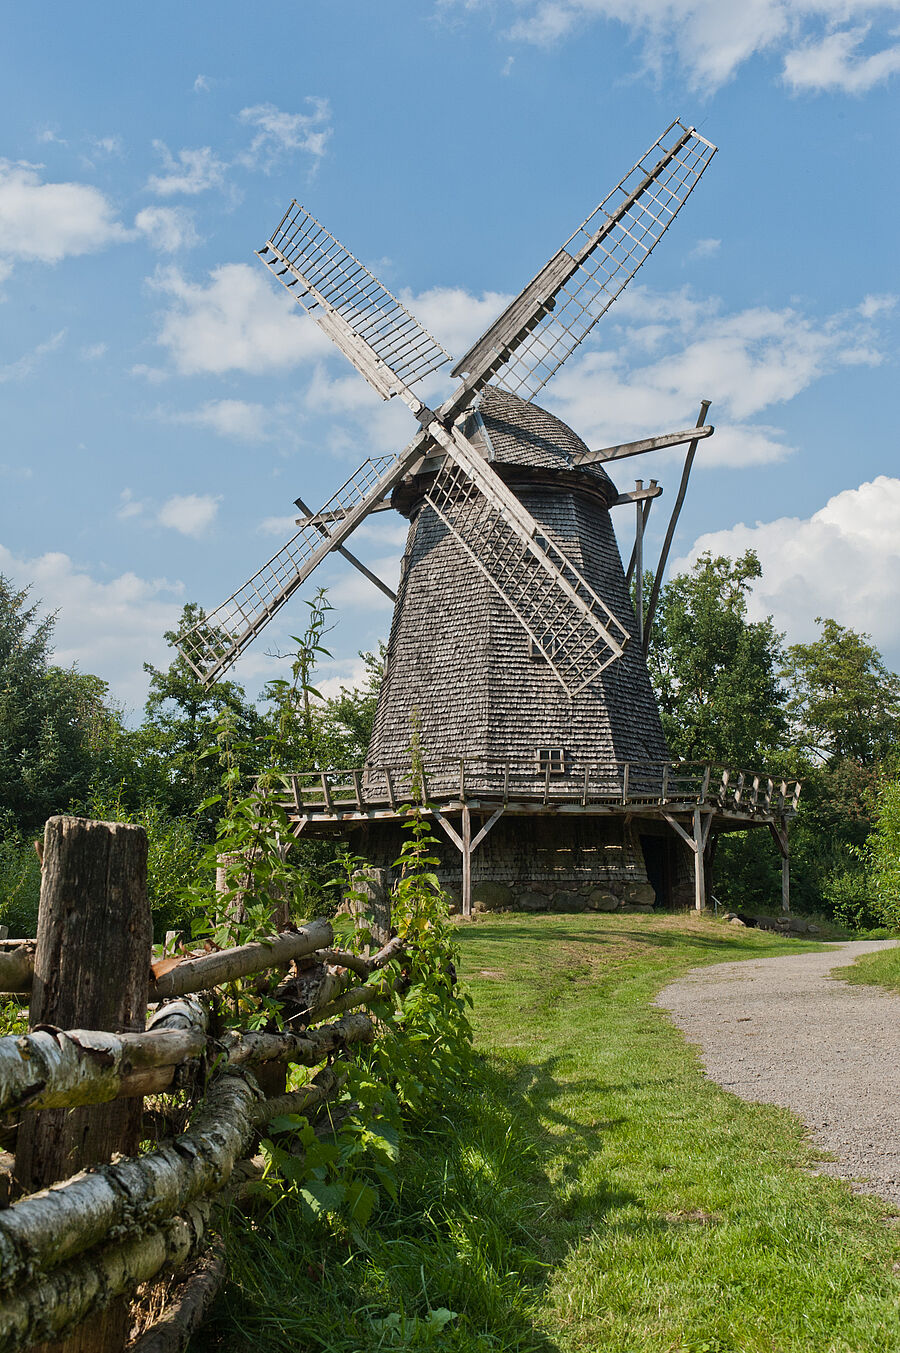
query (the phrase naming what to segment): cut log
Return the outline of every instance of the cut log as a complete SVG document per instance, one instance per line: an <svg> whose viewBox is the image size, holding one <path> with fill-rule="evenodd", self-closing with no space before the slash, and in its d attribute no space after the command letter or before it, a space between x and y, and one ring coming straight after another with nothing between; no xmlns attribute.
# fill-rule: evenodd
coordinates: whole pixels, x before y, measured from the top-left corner
<svg viewBox="0 0 900 1353"><path fill-rule="evenodd" d="M42 1030L26 1035L0 1038L0 1113L26 1108L34 1110L100 1104L145 1093L139 1086L149 1083L158 1089L170 1083L175 1066L200 1055L207 1047L207 1036L199 1031L163 1028L150 1033L116 1035L97 1030ZM169 1076L144 1076L144 1071L168 1068Z"/></svg>
<svg viewBox="0 0 900 1353"><path fill-rule="evenodd" d="M285 932L268 940L236 947L195 958L185 958L156 979L151 989L151 1000L164 1000L204 990L279 966L328 946L333 942L333 931L329 922L320 918L295 931Z"/></svg>
<svg viewBox="0 0 900 1353"><path fill-rule="evenodd" d="M34 967L35 941L22 941L17 947L0 949L0 993L28 993L32 987Z"/></svg>
<svg viewBox="0 0 900 1353"><path fill-rule="evenodd" d="M19 1353L38 1340L55 1341L63 1337L80 1338L96 1324L110 1301L118 1305L124 1295L156 1276L164 1266L178 1268L199 1251L206 1241L210 1203L205 1201L132 1238L108 1243L49 1275L42 1274L0 1302L0 1353ZM104 1353L107 1346L96 1342L84 1345L94 1353ZM47 1353L59 1353L65 1346L52 1341ZM126 1333L118 1347L125 1348Z"/></svg>
<svg viewBox="0 0 900 1353"><path fill-rule="evenodd" d="M203 1105L185 1133L144 1156L135 1156L80 1173L62 1183L19 1200L0 1214L0 1282L6 1288L38 1273L49 1271L100 1244L111 1232L121 1235L140 1230L171 1216L201 1196L222 1187L251 1138L261 1095L252 1077L239 1073L221 1076L211 1083Z"/></svg>
<svg viewBox="0 0 900 1353"><path fill-rule="evenodd" d="M208 1250L199 1258L185 1277L155 1323L128 1345L128 1353L181 1353L191 1335L204 1320L214 1299L223 1283L226 1273L226 1256L222 1241L214 1241Z"/></svg>

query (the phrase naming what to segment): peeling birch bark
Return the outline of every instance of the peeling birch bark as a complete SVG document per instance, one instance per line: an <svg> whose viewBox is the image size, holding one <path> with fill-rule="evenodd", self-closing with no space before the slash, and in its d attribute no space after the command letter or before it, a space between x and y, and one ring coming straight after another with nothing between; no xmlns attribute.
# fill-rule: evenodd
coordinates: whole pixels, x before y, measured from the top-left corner
<svg viewBox="0 0 900 1353"><path fill-rule="evenodd" d="M208 1042L203 1032L164 1027L146 1034L115 1034L94 1030L41 1030L25 1035L0 1038L0 1112L28 1109L42 1109L106 1103L116 1099L145 1093L138 1078L129 1088L128 1081L149 1068L172 1068L188 1059L199 1056ZM161 1089L158 1076L153 1084Z"/></svg>
<svg viewBox="0 0 900 1353"><path fill-rule="evenodd" d="M146 1034L117 1035L85 1030L46 1031L0 1039L0 1112L91 1105L162 1092L171 1084L176 1068L202 1055L211 1044L205 1033L209 1014L198 1000L190 998L165 1005L153 1016ZM228 1033L220 1042L228 1063L257 1065L274 1060L313 1066L340 1047L358 1041L370 1041L374 1033L366 1016L357 1016L305 1035Z"/></svg>
<svg viewBox="0 0 900 1353"><path fill-rule="evenodd" d="M249 1141L258 1118L260 1093L254 1081L245 1074L223 1075L211 1084L206 1099L187 1132L146 1155L122 1159L86 1172L19 1200L0 1214L0 1282L5 1287L54 1268L102 1242L138 1231L180 1210L200 1196L222 1188Z"/></svg>
<svg viewBox="0 0 900 1353"><path fill-rule="evenodd" d="M331 1053L355 1042L372 1043L376 1029L367 1015L359 1014L347 1016L336 1022L302 1034L278 1033L227 1033L221 1041L230 1065L256 1065L272 1060L310 1066L319 1064Z"/></svg>
<svg viewBox="0 0 900 1353"><path fill-rule="evenodd" d="M16 1353L39 1341L52 1341L73 1333L86 1318L104 1309L110 1302L156 1276L166 1266L178 1268L200 1250L206 1237L211 1204L207 1201L194 1206L137 1236L100 1247L52 1274L42 1274L0 1302L0 1353Z"/></svg>
<svg viewBox="0 0 900 1353"><path fill-rule="evenodd" d="M313 1010L309 1015L310 1023L315 1022L371 1002L388 998L394 989L396 981L369 983L352 988L325 1005Z"/></svg>
<svg viewBox="0 0 900 1353"><path fill-rule="evenodd" d="M334 1094L341 1083L333 1070L324 1067L307 1087L264 1101L253 1078L245 1073L224 1074L212 1082L203 1105L186 1132L146 1155L122 1159L76 1175L68 1180L20 1200L0 1213L0 1286L7 1287L53 1269L105 1241L137 1232L179 1211L199 1197L222 1190L256 1129L278 1114L303 1112Z"/></svg>
<svg viewBox="0 0 900 1353"><path fill-rule="evenodd" d="M213 988L221 984L276 967L330 945L334 939L330 922L319 918L295 932L284 932L268 941L249 944L181 961L151 983L150 1000L160 1000Z"/></svg>

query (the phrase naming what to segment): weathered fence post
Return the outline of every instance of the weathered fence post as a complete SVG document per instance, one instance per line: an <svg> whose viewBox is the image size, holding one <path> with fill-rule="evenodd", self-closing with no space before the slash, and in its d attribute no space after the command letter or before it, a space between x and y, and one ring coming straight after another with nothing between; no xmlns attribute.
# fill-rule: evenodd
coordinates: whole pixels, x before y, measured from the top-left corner
<svg viewBox="0 0 900 1353"><path fill-rule="evenodd" d="M60 816L49 819L45 829L42 882L29 1023L111 1031L144 1031L150 972L152 930L146 885L147 843L143 827ZM108 1161L114 1153L135 1154L139 1148L142 1101L138 1097L89 1108L55 1109L23 1114L17 1140L16 1177L21 1186L32 1191L69 1176L83 1167ZM121 1353L128 1336L128 1302L118 1298L64 1341L34 1347L58 1353Z"/></svg>
<svg viewBox="0 0 900 1353"><path fill-rule="evenodd" d="M389 869L367 866L353 873L352 885L355 896L351 899L351 912L357 919L365 922L370 929L376 949L383 947L391 937L391 902Z"/></svg>

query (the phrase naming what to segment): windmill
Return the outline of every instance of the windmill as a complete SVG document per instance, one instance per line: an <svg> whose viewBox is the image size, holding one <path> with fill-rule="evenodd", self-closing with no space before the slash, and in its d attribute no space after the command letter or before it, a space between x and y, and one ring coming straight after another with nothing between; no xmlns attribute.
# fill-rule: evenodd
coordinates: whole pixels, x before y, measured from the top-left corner
<svg viewBox="0 0 900 1353"><path fill-rule="evenodd" d="M385 400L400 396L420 425L399 455L368 459L316 513L303 509L296 533L253 577L179 640L180 651L199 678L210 683L223 674L327 556L338 550L392 596L346 549L345 540L372 513L394 505L412 520L388 652L388 666L369 759L370 776L387 771L386 794L393 805L390 771L406 756L411 706L428 707L423 736L429 753L482 765L483 792L505 756L507 802L511 766L521 799L531 787L573 773L591 756L614 767L622 760L663 763L667 753L641 650L646 639L636 621L609 519L609 507L625 500L636 504L636 545L629 570L640 588L642 534L657 485L619 496L602 462L688 441L687 471L698 441L713 431L704 423L705 403L696 429L596 451L532 401L635 276L696 185L717 149L690 127L675 120L451 370L461 383L437 410L427 406L412 388L451 357L392 294L304 208L294 201L257 256ZM436 662L429 629L439 616L456 659ZM449 836L463 850L462 836L443 818Z"/></svg>

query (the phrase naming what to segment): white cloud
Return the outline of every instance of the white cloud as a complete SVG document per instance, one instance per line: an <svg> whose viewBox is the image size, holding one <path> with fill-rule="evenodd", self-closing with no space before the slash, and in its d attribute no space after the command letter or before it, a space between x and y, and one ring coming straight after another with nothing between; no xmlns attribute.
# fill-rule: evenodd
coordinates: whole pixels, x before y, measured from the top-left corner
<svg viewBox="0 0 900 1353"><path fill-rule="evenodd" d="M689 260L699 260L710 257L718 253L721 247L722 242L720 238L709 237L698 240L687 256Z"/></svg>
<svg viewBox="0 0 900 1353"><path fill-rule="evenodd" d="M66 257L98 252L110 244L128 240L129 232L116 220L113 206L99 190L90 185L70 182L46 183L41 180L39 166L0 160L0 258L55 263Z"/></svg>
<svg viewBox="0 0 900 1353"><path fill-rule="evenodd" d="M769 422L750 421L779 404L786 403L822 377L846 364L878 364L883 360L876 329L855 310L815 319L793 309L753 308L725 315L716 299L698 302L686 291L657 295L639 286L621 298L616 313L619 323L615 350L589 351L570 360L548 389L547 403L594 445L610 444L654 431L682 426L703 396L712 400L717 435L703 446L702 464L742 467L780 459L791 451L780 430Z"/></svg>
<svg viewBox="0 0 900 1353"><path fill-rule="evenodd" d="M764 574L754 587L751 614L755 620L772 613L777 627L785 631L790 642L805 642L815 636L815 616L830 617L856 630L869 632L891 666L900 668L900 528L900 479L884 475L838 494L808 519L784 518L751 526L740 523L730 529L701 535L685 558L672 563L672 574L687 569L702 552L734 557L750 547L758 551Z"/></svg>
<svg viewBox="0 0 900 1353"><path fill-rule="evenodd" d="M839 91L858 95L866 92L900 70L900 45L891 46L864 57L859 54L859 49L869 32L869 24L860 27L832 32L820 39L808 42L786 54L784 65L784 79L795 91Z"/></svg>
<svg viewBox="0 0 900 1353"><path fill-rule="evenodd" d="M119 505L116 511L117 518L121 520L128 520L143 514L145 504L135 499L131 490L127 488L120 493Z"/></svg>
<svg viewBox="0 0 900 1353"><path fill-rule="evenodd" d="M209 92L211 88L211 82L209 77L203 74L198 74L193 85L194 93Z"/></svg>
<svg viewBox="0 0 900 1353"><path fill-rule="evenodd" d="M123 153L123 145L122 138L118 135L109 135L99 138L92 138L91 144L96 151L109 156L121 156Z"/></svg>
<svg viewBox="0 0 900 1353"><path fill-rule="evenodd" d="M45 128L37 134L37 141L41 144L58 144L63 146L67 146L68 142L59 136L55 130L50 128Z"/></svg>
<svg viewBox="0 0 900 1353"><path fill-rule="evenodd" d="M260 534L270 535L285 539L289 538L297 532L296 520L299 515L299 510L295 510L294 514L287 516L271 516L264 519L257 528Z"/></svg>
<svg viewBox="0 0 900 1353"><path fill-rule="evenodd" d="M484 331L512 300L512 296L496 292L484 292L478 298L459 287L436 287L417 294L405 288L398 297L428 331L432 333L455 359L459 358Z"/></svg>
<svg viewBox="0 0 900 1353"><path fill-rule="evenodd" d="M239 113L239 120L246 125L257 128L248 151L238 157L240 163L252 168L259 164L268 171L280 155L299 150L319 159L323 156L332 133L330 104L327 99L309 95L305 100L310 111L306 113L288 113L280 110L273 104L267 103L245 108Z"/></svg>
<svg viewBox="0 0 900 1353"><path fill-rule="evenodd" d="M190 248L198 243L200 238L195 229L193 213L186 208L157 206L145 208L139 212L135 218L135 227L145 237L152 248L158 251L172 253L184 248Z"/></svg>
<svg viewBox="0 0 900 1353"><path fill-rule="evenodd" d="M43 602L43 611L58 611L55 630L55 662L65 667L76 663L82 671L94 673L110 682L112 694L134 708L145 699L147 680L141 668L144 660L166 667L173 657L163 637L165 631L176 627L181 612L183 585L162 579L142 579L130 571L108 581L101 581L64 553L50 552L31 559L17 557L0 545L0 570L15 580L19 586L33 584L32 597Z"/></svg>
<svg viewBox="0 0 900 1353"><path fill-rule="evenodd" d="M62 330L13 362L0 367L0 384L25 379L32 374L45 356L59 349L64 341L66 331Z"/></svg>
<svg viewBox="0 0 900 1353"><path fill-rule="evenodd" d="M180 373L283 370L307 360L335 351L331 343L282 288L275 289L261 271L244 264L226 264L210 272L207 285L190 282L173 267L158 273L152 285L172 302L163 317L157 341L168 350L172 361Z"/></svg>
<svg viewBox="0 0 900 1353"><path fill-rule="evenodd" d="M159 511L157 519L160 524L175 530L184 535L198 538L202 536L215 519L221 499L221 495L207 495L189 494L172 496L163 505Z"/></svg>
<svg viewBox="0 0 900 1353"><path fill-rule="evenodd" d="M271 413L264 405L231 399L210 400L198 409L181 413L167 415L170 421L209 428L220 435L246 442L262 440L266 435L266 429Z"/></svg>
<svg viewBox="0 0 900 1353"><path fill-rule="evenodd" d="M858 312L865 319L872 319L883 313L889 313L895 309L900 297L889 293L867 295L859 305Z"/></svg>
<svg viewBox="0 0 900 1353"><path fill-rule="evenodd" d="M740 5L724 3L720 0L593 0L506 0L505 8L511 17L510 38L547 47L573 37L591 22L617 23L625 28L630 38L641 43L643 71L658 75L670 67L686 75L690 87L708 93L730 80L744 63L760 53L785 52L784 77L798 89L830 88L860 93L897 71L897 47L890 46L862 59L855 54L871 22L889 20L900 8L898 0L750 0ZM861 20L862 26L833 33L834 23ZM471 9L479 7L478 0L455 0ZM447 8L454 0L443 0Z"/></svg>
<svg viewBox="0 0 900 1353"><path fill-rule="evenodd" d="M86 361L94 361L98 360L104 356L107 350L107 344L104 342L97 342L97 343L81 347L79 351L79 356Z"/></svg>
<svg viewBox="0 0 900 1353"><path fill-rule="evenodd" d="M164 174L151 176L146 187L160 196L170 196L176 194L194 195L223 185L228 165L217 158L210 147L180 150L174 157L163 141L156 140L152 143L163 161Z"/></svg>

